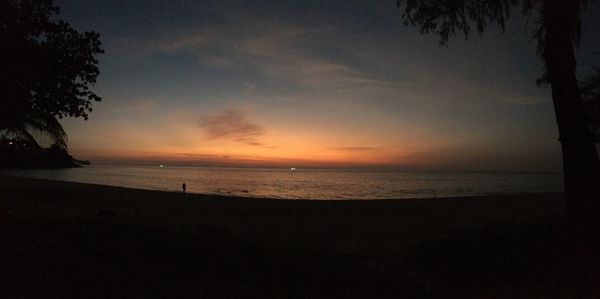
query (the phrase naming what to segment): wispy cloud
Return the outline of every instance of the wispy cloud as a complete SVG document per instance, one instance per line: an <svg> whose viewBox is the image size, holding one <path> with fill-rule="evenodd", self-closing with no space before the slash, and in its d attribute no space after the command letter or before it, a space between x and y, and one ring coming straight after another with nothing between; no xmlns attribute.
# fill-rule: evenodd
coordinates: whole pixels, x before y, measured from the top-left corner
<svg viewBox="0 0 600 299"><path fill-rule="evenodd" d="M266 30L239 40L230 46L237 56L253 64L265 74L270 77L286 80L312 89L319 88L352 89L361 88L367 85L372 87L381 85L390 88L389 82L368 76L364 71L355 65L339 62L315 49L324 46L323 41L336 32L336 28L330 27L312 27L298 28L290 24L281 23L276 25L276 29ZM332 41L331 47L347 52L346 48Z"/></svg>
<svg viewBox="0 0 600 299"><path fill-rule="evenodd" d="M228 109L215 115L206 117L200 121L200 125L209 139L224 139L231 140L253 146L266 146L260 141L260 137L266 133L260 125L254 123L247 119L247 116L245 111L237 109Z"/></svg>
<svg viewBox="0 0 600 299"><path fill-rule="evenodd" d="M338 61L313 49L327 46L322 43L336 32L336 28L329 26L308 27L295 25L290 23L261 21L250 24L253 29L241 35L237 22L210 28L198 28L185 31L178 35L168 35L157 37L151 40L122 40L118 46L126 49L136 57L145 57L160 53L176 54L183 53L196 55L200 63L213 67L231 67L237 64L254 66L268 77L285 80L311 89L320 88L331 88L340 90L373 89L389 91L398 89L395 83L368 74L359 66ZM332 41L330 46L345 52L351 51L342 45ZM372 66L376 63L369 60L366 64Z"/></svg>
<svg viewBox="0 0 600 299"><path fill-rule="evenodd" d="M234 63L229 58L224 56L210 55L205 55L202 57L200 57L200 61L204 64L209 66L216 67L218 68L231 66Z"/></svg>
<svg viewBox="0 0 600 299"><path fill-rule="evenodd" d="M377 147L355 146L357 147L336 147L332 148L333 150L348 151L372 151L379 150L379 148Z"/></svg>

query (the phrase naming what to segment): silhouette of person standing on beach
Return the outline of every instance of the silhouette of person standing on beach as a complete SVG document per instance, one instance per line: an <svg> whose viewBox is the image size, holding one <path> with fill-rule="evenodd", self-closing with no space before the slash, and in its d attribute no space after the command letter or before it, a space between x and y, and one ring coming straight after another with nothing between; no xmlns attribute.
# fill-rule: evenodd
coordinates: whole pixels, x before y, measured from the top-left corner
<svg viewBox="0 0 600 299"><path fill-rule="evenodd" d="M184 182L182 185L183 192L185 193L186 191L186 185Z"/></svg>

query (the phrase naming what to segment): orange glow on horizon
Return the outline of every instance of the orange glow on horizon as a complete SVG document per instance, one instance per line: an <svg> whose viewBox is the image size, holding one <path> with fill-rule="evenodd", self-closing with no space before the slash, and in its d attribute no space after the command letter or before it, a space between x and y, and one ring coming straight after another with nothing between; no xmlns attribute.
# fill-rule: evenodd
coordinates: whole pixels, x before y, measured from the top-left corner
<svg viewBox="0 0 600 299"><path fill-rule="evenodd" d="M399 125L388 120L376 118L364 125L351 119L327 119L315 120L308 117L295 119L285 115L264 115L248 112L242 108L220 108L200 115L191 110L186 112L178 109L164 111L150 120L145 116L138 122L132 122L128 119L96 119L78 124L77 133L69 145L71 153L78 159L89 160L94 164L141 164L145 165L166 164L185 166L268 167L309 167L320 168L335 167L400 168L413 169L488 170L492 168L505 170L524 169L543 169L549 161L505 143L498 136L472 131L467 134L440 133L440 128L432 124L412 125ZM101 122L103 126L98 126L95 121Z"/></svg>

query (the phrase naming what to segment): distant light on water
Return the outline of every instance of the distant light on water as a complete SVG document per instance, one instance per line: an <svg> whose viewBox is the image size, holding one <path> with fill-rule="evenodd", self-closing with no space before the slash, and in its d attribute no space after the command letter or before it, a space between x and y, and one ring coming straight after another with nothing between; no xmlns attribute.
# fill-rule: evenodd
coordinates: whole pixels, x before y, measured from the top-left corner
<svg viewBox="0 0 600 299"><path fill-rule="evenodd" d="M92 166L53 170L10 170L10 175L33 177L58 180L180 192L183 181L186 185L186 192L243 196L294 199L331 199L335 200L354 199L430 198L495 194L503 194L549 192L563 192L562 175L559 173L502 173L440 172L364 171L350 171L330 169L304 169L298 172L294 167L279 169L195 167L125 166ZM288 175L293 171L295 175ZM0 170L0 174L6 173Z"/></svg>
<svg viewBox="0 0 600 299"><path fill-rule="evenodd" d="M162 164L158 167L163 168L164 166Z"/></svg>
<svg viewBox="0 0 600 299"><path fill-rule="evenodd" d="M295 171L297 169L295 167L291 167L290 169L291 171Z"/></svg>

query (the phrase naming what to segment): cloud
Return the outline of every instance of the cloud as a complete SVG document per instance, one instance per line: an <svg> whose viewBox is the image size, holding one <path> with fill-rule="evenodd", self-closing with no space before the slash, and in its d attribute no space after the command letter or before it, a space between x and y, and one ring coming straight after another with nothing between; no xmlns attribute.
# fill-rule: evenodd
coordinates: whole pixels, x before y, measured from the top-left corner
<svg viewBox="0 0 600 299"><path fill-rule="evenodd" d="M234 63L228 58L223 56L209 55L205 55L199 59L204 64L210 66L219 68L224 67L230 66Z"/></svg>
<svg viewBox="0 0 600 299"><path fill-rule="evenodd" d="M163 35L150 40L122 40L118 48L127 48L136 57L147 57L161 53L175 54L182 53L196 55L199 63L212 67L229 67L237 65L251 65L261 71L267 77L285 80L312 89L319 88L345 90L363 89L389 91L397 90L396 82L391 82L366 73L362 66L367 65L371 67L377 64L369 57L362 57L363 62L358 65L348 62L341 62L315 49L332 47L349 55L354 52L339 42L332 41L324 45L322 40L331 40L330 36L334 35L338 30L332 26L301 26L284 22L256 21L249 25L252 29L242 35L236 22L209 28L198 28L187 30L177 35Z"/></svg>
<svg viewBox="0 0 600 299"><path fill-rule="evenodd" d="M200 121L200 126L204 131L209 139L215 140L218 139L224 139L231 140L253 146L266 146L260 141L260 137L265 134L264 129L260 126L248 120L245 111L237 109L228 109L215 115L209 116Z"/></svg>
<svg viewBox="0 0 600 299"><path fill-rule="evenodd" d="M361 146L357 146L355 147L336 147L332 148L333 150L350 151L372 151L380 149L377 147L369 147Z"/></svg>
<svg viewBox="0 0 600 299"><path fill-rule="evenodd" d="M244 60L254 65L269 77L283 79L312 89L317 88L353 89L366 87L390 89L391 82L370 76L360 67L349 62L344 63L326 55L323 51L315 50L331 47L348 55L351 51L338 42L329 42L325 46L323 40L328 40L330 36L336 32L335 28L330 26L298 28L291 24L279 23L275 29L255 32L257 33L238 40L229 46L240 60ZM369 58L368 65L373 66L373 62Z"/></svg>

